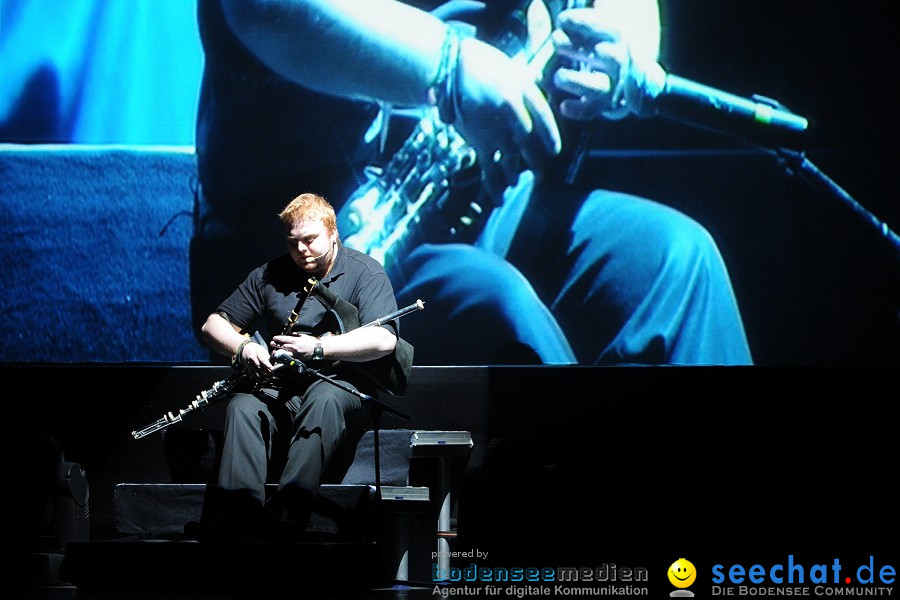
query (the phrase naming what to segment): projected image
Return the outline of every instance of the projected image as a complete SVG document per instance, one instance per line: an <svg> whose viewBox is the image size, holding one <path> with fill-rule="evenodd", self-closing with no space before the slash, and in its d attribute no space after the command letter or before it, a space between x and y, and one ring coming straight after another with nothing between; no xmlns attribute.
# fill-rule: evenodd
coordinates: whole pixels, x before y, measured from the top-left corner
<svg viewBox="0 0 900 600"><path fill-rule="evenodd" d="M288 5L258 14L247 5L201 3L201 28L207 60L197 144L202 187L201 218L194 244L194 309L207 315L241 273L277 251L278 238L268 234L272 213L299 189L318 189L338 205L343 242L373 255L385 264L402 304L427 298L428 310L403 324L424 364L484 364L518 362L553 364L749 364L751 358L727 270L709 234L685 215L645 199L576 185L566 179L578 157L577 138L564 133L561 123L566 116L576 126L603 118L619 119L640 111L640 99L665 77L657 63L660 19L654 2L629 3L627 10L605 11L600 7L563 10L540 2L449 3L429 12L401 3L335 3L326 7ZM239 245L247 251L225 263L217 258Z"/></svg>
<svg viewBox="0 0 900 600"><path fill-rule="evenodd" d="M180 83L179 115L109 120L123 127L118 141L114 131L81 136L71 122L28 140L28 110L8 108L3 141L191 146L192 176L179 182L185 196L166 208L155 231L181 252L164 285L177 286L175 302L161 301L173 315L136 360L205 362L221 360L194 338L201 325L255 268L287 252L278 211L306 191L324 196L336 209L341 245L367 253L384 265L401 307L423 300L427 308L401 320L401 334L414 346L417 365L725 365L839 363L879 359L897 337L895 285L882 276L849 285L861 296L821 299L820 278L833 277L834 269L808 270L803 253L815 254L810 238L795 238L796 211L765 215L789 196L805 208L814 194L796 183L816 104L810 91L800 96L796 112L739 84L740 48L735 48L734 69L685 71L691 12L651 0L576 2L525 0L422 2L367 1L257 3L201 0L171 19L196 27L183 35L182 70L168 70ZM824 345L813 321L862 310L872 319L858 321L852 339ZM876 269L892 269L890 252L862 225L863 254L874 253ZM59 76L56 113L68 118L80 111L66 111L67 79ZM96 24L98 4L83 2L83 22ZM99 93L81 99L80 112L104 105ZM4 1L5 16L24 16L24 3ZM832 197L824 199L836 222L846 219ZM20 88L54 80L44 69ZM169 342L173 322L184 337L176 348ZM152 92L140 95L145 102L173 101ZM149 65L133 60L129 81ZM160 124L174 125L181 133L161 133ZM793 90L774 80L768 90ZM845 264L841 276L859 271ZM159 47L179 47L168 38Z"/></svg>

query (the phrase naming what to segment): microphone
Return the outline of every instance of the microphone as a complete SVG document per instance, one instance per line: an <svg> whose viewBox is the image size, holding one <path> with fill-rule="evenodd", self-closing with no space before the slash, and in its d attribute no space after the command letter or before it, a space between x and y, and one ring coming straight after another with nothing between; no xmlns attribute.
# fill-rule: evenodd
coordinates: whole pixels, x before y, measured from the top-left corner
<svg viewBox="0 0 900 600"><path fill-rule="evenodd" d="M311 263L315 262L320 259L329 254L334 247L335 243L333 241L332 247L331 247L325 252L317 256L312 257L308 257L305 259L307 263Z"/></svg>
<svg viewBox="0 0 900 600"><path fill-rule="evenodd" d="M290 353L289 353L283 349L279 348L272 353L272 358L277 362L285 365L293 369L300 374L304 374L307 368L303 363L293 358Z"/></svg>
<svg viewBox="0 0 900 600"><path fill-rule="evenodd" d="M666 73L664 85L648 94L642 102L642 108L650 109L648 114L661 116L702 128L728 134L734 134L751 139L764 145L799 149L802 135L808 128L808 120L793 113L776 101L757 95L747 98L736 95L677 76Z"/></svg>

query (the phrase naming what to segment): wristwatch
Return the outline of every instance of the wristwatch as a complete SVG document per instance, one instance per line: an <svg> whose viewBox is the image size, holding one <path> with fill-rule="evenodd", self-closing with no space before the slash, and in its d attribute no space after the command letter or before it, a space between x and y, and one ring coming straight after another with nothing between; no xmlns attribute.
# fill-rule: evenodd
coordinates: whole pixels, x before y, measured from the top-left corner
<svg viewBox="0 0 900 600"><path fill-rule="evenodd" d="M324 356L324 351L321 343L317 343L314 348L312 356L313 360L323 360Z"/></svg>

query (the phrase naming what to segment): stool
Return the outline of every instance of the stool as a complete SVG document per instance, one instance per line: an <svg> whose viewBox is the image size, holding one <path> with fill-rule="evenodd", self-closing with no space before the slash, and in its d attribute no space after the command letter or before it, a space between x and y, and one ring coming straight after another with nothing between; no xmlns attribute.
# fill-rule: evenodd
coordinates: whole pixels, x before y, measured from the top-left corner
<svg viewBox="0 0 900 600"><path fill-rule="evenodd" d="M410 443L410 458L428 458L437 459L438 471L434 489L434 498L440 505L437 522L437 564L439 573L449 572L450 552L449 539L455 537L455 532L451 528L452 503L451 492L453 488L452 473L452 461L463 458L468 459L473 445L471 433L466 431L414 431Z"/></svg>

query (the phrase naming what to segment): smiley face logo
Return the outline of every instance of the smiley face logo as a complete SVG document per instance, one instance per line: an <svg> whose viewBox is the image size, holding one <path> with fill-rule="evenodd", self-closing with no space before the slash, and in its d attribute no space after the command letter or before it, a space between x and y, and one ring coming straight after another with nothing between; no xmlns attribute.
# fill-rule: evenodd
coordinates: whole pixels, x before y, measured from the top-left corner
<svg viewBox="0 0 900 600"><path fill-rule="evenodd" d="M696 570L693 564L684 558L680 558L670 566L668 573L668 577L670 581L675 587L683 589L688 587L693 583L696 578Z"/></svg>

